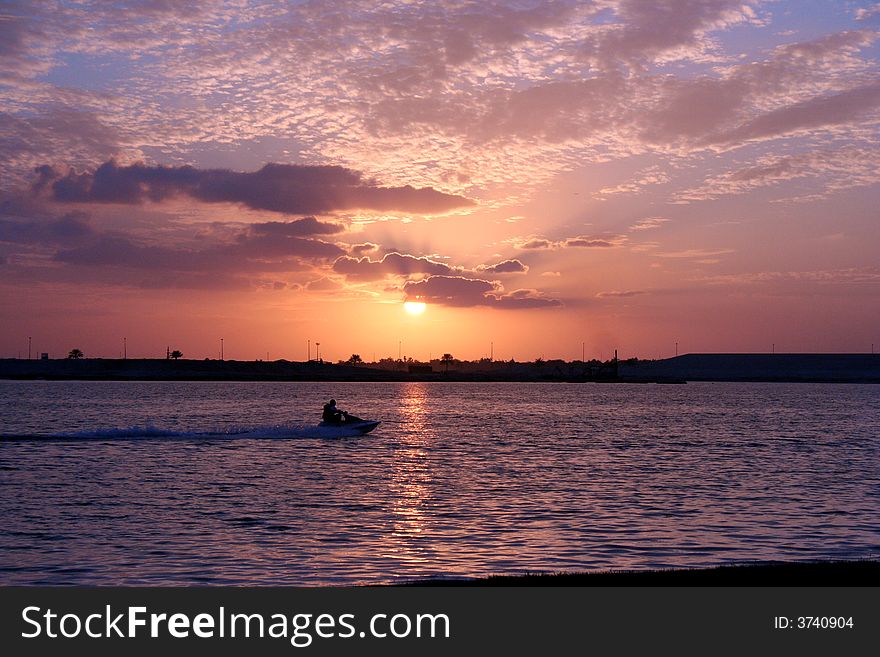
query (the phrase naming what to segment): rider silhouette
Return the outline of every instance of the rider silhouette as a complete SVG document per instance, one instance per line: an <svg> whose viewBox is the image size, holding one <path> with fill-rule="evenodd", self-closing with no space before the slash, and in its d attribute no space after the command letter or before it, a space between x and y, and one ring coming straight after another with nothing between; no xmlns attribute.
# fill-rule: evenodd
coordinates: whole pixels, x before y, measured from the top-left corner
<svg viewBox="0 0 880 657"><path fill-rule="evenodd" d="M335 399L331 399L328 403L323 406L323 412L322 417L323 421L330 423L341 423L347 414L346 412L337 408Z"/></svg>

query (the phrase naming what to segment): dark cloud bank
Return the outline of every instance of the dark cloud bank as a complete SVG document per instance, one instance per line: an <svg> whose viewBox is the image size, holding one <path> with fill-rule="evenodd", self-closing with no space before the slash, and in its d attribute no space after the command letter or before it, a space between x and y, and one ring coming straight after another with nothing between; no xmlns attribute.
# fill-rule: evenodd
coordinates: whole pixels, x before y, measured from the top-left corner
<svg viewBox="0 0 880 657"><path fill-rule="evenodd" d="M353 170L338 166L319 166L268 164L256 172L239 172L217 169L199 169L189 166L172 167L137 164L122 166L109 160L91 172L78 173L72 170L65 173L47 165L36 168L38 178L33 187L35 192L47 191L52 199L63 202L138 204L147 201L159 202L177 196L187 196L206 203L239 203L249 208L292 214L313 214L359 208L383 211L395 211L431 214L473 205L470 199L438 191L432 188L396 187L382 187Z"/></svg>
<svg viewBox="0 0 880 657"><path fill-rule="evenodd" d="M4 219L0 219L0 242L30 245L47 245L79 243L93 236L94 232L88 221L88 215L81 212L70 212L59 218L46 221L20 221Z"/></svg>
<svg viewBox="0 0 880 657"><path fill-rule="evenodd" d="M345 229L339 224L323 222L311 217L285 222L266 222L254 224L241 231L231 241L200 247L173 247L161 244L147 244L123 232L98 231L90 225L88 214L72 211L58 218L18 220L0 218L0 243L21 245L29 249L48 250L56 263L67 265L78 272L92 271L92 282L131 283L143 286L142 279L129 276L123 272L162 275L155 287L231 287L242 286L236 275L278 271L299 271L308 268L307 262L326 261L346 254L340 246L321 240L317 236L332 235ZM67 275L72 280L82 276L66 268Z"/></svg>

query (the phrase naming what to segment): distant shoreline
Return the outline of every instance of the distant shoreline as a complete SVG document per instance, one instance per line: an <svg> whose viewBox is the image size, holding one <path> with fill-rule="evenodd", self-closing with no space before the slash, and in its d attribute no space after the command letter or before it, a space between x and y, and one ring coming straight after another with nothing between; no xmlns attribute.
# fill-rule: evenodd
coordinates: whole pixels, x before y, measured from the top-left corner
<svg viewBox="0 0 880 657"><path fill-rule="evenodd" d="M445 365L387 361L383 364L352 365L343 363L271 361L132 359L0 359L0 379L36 380L131 381L277 381L392 382L552 382L585 383L684 383L688 381L841 383L880 383L880 354L690 354L664 360L581 361L456 361L446 370Z"/></svg>
<svg viewBox="0 0 880 657"><path fill-rule="evenodd" d="M729 565L706 568L691 568L636 571L629 570L589 572L538 573L518 575L495 575L483 578L467 579L436 579L407 582L404 586L653 586L880 586L880 560L850 560L844 561L801 562L769 562Z"/></svg>

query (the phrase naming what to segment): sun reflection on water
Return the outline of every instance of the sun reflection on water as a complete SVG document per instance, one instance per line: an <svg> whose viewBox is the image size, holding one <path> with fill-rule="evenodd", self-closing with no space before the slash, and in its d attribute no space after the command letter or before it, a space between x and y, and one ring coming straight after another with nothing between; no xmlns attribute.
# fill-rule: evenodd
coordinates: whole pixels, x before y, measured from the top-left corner
<svg viewBox="0 0 880 657"><path fill-rule="evenodd" d="M388 552L397 559L401 559L410 564L430 564L433 551L425 535L432 478L427 449L434 440L434 432L427 420L427 390L425 384L413 383L405 385L400 401L399 415L404 427L395 449L392 470L389 484L393 521L393 530L389 537Z"/></svg>

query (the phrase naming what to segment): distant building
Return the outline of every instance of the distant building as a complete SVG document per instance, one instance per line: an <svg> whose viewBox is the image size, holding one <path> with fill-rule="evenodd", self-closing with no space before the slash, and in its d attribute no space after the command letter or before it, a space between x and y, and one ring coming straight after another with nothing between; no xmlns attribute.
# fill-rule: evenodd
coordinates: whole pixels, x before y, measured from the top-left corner
<svg viewBox="0 0 880 657"><path fill-rule="evenodd" d="M49 354L45 352L44 352L42 353L41 354L41 360L48 360L49 358Z"/></svg>
<svg viewBox="0 0 880 657"><path fill-rule="evenodd" d="M429 374L433 372L432 365L409 365L408 370L410 374Z"/></svg>

